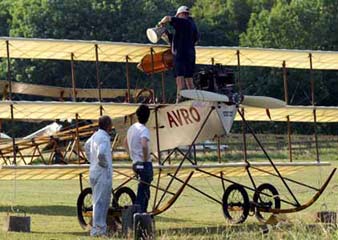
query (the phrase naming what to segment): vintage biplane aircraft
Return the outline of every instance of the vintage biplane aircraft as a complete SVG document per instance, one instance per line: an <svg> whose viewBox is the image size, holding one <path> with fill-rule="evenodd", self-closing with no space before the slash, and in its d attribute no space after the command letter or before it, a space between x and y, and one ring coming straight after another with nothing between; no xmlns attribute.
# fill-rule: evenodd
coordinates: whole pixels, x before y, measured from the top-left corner
<svg viewBox="0 0 338 240"><path fill-rule="evenodd" d="M193 100L172 104L151 104L151 115L148 125L151 131L151 148L154 160L153 203L149 213L153 215L161 214L172 206L187 186L220 205L226 218L233 223L243 223L251 211L263 223L272 214L297 212L309 207L320 197L332 178L336 169L333 170L321 187L315 187L286 176L311 166L327 166L331 164L319 160L306 162L276 162L272 160L250 126L248 121L274 121L297 122L338 122L338 107L300 106L288 106L287 91L285 102L268 97L246 96L236 89L230 79L224 79L225 75L216 73L201 83L199 89L182 91L182 95ZM74 128L63 130L48 137L44 136L16 142L14 138L11 146L0 147L0 180L18 179L80 179L81 192L77 201L79 223L85 228L90 226L92 210L90 199L91 188L83 189L82 178L88 178L88 167L80 143L95 130L95 122L87 126L78 126L82 120L96 120L101 114L107 114L113 118L116 131L122 139L126 129L134 120L133 116L138 106L129 102L130 90L128 71L126 71L127 90L127 103L116 103L104 102L100 86L99 69L97 64L97 94L98 102L59 102L15 101L11 98L15 86L11 79L9 58L69 60L73 65L74 61L117 62L124 62L128 70L129 63L140 63L145 55L151 55L168 50L167 46L156 45L89 41L14 38L0 38L0 57L8 60L8 76L6 88L9 93L9 100L0 102L0 119L23 120L39 120L74 119L76 124ZM293 68L338 70L338 53L334 52L266 49L227 47L197 47L197 64L209 64L215 62L230 66L253 66ZM200 142L229 134L233 121L242 121L245 130L252 134L267 158L267 162L248 162L244 146L244 161L234 163L200 164L193 153L194 144ZM110 215L120 221L121 209L135 200L135 193L126 185L133 181L138 181L129 164L114 164L114 183L119 179L122 183L114 187ZM203 191L192 184L190 180L195 177L211 177L218 179L223 189L223 196L219 198ZM257 184L255 176L274 176L288 193L288 197L283 197L277 188L270 183ZM290 184L301 186L314 192L313 197L303 204L295 195ZM53 89L53 96L57 98L66 96L62 92L69 92L71 97L76 100L75 78L72 78L73 89ZM45 158L43 151L48 144L51 155L42 165L34 162ZM234 176L248 176L250 185L234 180ZM60 154L65 164L51 164L56 153ZM170 159L175 152L183 156L178 163L171 164ZM40 90L33 93L47 96L49 87L39 86ZM25 156L20 151L28 149L33 151ZM188 151L182 151L179 146L188 145ZM209 88L211 82L215 83L213 91ZM150 62L153 70L156 63ZM30 161L24 161L25 157L29 157ZM30 94L28 87L25 94ZM115 139L114 143L118 144L119 140ZM243 137L244 144L246 133Z"/></svg>

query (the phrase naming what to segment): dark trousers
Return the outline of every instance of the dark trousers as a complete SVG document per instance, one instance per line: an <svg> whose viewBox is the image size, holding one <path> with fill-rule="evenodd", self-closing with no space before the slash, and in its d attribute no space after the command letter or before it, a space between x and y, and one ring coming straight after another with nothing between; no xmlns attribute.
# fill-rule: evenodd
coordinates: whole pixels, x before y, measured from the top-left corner
<svg viewBox="0 0 338 240"><path fill-rule="evenodd" d="M147 208L150 197L150 184L153 179L153 169L152 162L145 162L141 163L137 163L134 167L134 170L137 174L140 181L138 185L137 195L136 200L136 204L140 205L140 208L141 212L147 212ZM138 165L138 167L135 166Z"/></svg>

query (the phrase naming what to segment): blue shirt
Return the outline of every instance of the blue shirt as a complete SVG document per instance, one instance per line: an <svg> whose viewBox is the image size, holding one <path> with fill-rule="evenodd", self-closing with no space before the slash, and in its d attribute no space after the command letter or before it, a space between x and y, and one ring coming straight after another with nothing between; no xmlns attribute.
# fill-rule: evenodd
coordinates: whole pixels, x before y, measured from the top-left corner
<svg viewBox="0 0 338 240"><path fill-rule="evenodd" d="M175 30L175 32L172 43L173 45L173 52L177 60L178 59L188 59L195 58L195 44L198 40L198 32L195 23L191 17L187 18L182 18L172 17L171 20L170 24L172 25Z"/></svg>

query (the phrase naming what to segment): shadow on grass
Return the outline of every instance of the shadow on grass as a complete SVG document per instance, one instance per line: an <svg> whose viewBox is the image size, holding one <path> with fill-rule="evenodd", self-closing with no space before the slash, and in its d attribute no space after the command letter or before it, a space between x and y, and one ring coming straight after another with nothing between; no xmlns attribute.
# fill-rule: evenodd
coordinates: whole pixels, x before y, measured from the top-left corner
<svg viewBox="0 0 338 240"><path fill-rule="evenodd" d="M264 226L259 224L247 224L243 225L239 225L217 226L199 227L171 228L157 231L161 235L187 235L185 234L192 235L215 234L220 234L226 232L233 232L250 231L257 232L262 231L264 230Z"/></svg>
<svg viewBox="0 0 338 240"><path fill-rule="evenodd" d="M253 233L266 234L271 231L284 232L302 232L306 234L310 233L315 234L323 233L326 237L328 232L333 233L337 232L337 225L330 223L322 223L302 224L298 224L286 223L279 226L273 225L267 225L255 223L249 224L232 225L222 226L197 227L185 228L173 228L162 230L157 231L159 235L174 235L178 236L193 235L223 235L247 233Z"/></svg>
<svg viewBox="0 0 338 240"><path fill-rule="evenodd" d="M172 222L176 222L174 223L181 222L186 222L189 220L176 218L168 217L160 216L156 216L155 219L155 221L162 222L168 222L166 223Z"/></svg>
<svg viewBox="0 0 338 240"><path fill-rule="evenodd" d="M49 234L53 235L58 234L71 235L81 237L88 237L90 236L89 231L85 231L85 230L82 232L45 232L33 231L30 233L37 234L45 235ZM53 239L58 239L56 238L50 238Z"/></svg>
<svg viewBox="0 0 338 240"><path fill-rule="evenodd" d="M38 214L43 215L64 216L76 216L76 207L56 205L40 206L22 206L18 205L20 206L15 206L14 208L15 212L17 209L20 214L20 212L24 212L27 214ZM0 212L10 213L12 209L8 206L0 206Z"/></svg>

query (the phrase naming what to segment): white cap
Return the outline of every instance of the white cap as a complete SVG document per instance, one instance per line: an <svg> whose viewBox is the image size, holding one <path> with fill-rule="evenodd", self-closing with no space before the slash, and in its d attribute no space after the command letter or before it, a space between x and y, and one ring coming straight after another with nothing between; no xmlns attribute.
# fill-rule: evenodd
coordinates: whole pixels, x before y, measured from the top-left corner
<svg viewBox="0 0 338 240"><path fill-rule="evenodd" d="M175 17L176 15L176 17L181 13L189 13L189 9L190 10L187 6L180 6L177 10Z"/></svg>

